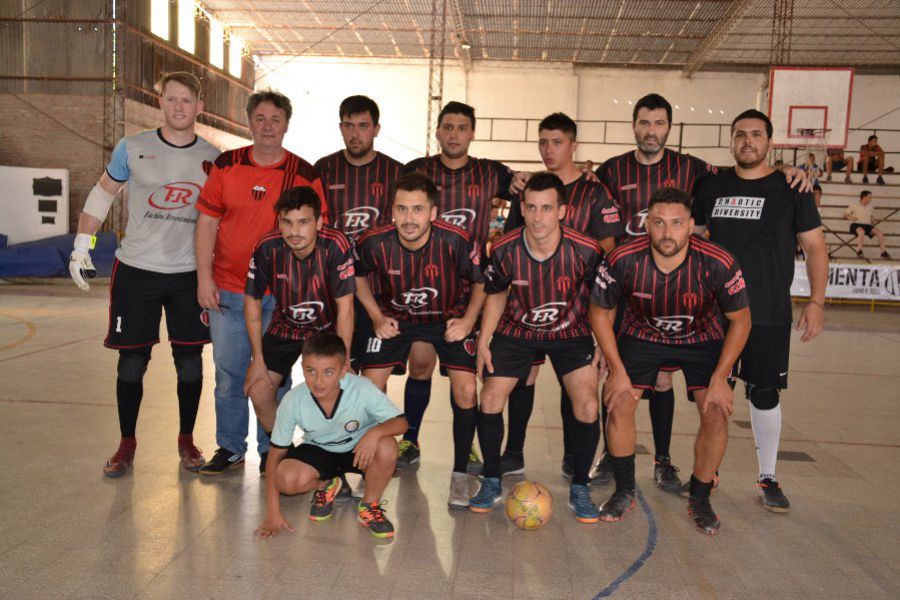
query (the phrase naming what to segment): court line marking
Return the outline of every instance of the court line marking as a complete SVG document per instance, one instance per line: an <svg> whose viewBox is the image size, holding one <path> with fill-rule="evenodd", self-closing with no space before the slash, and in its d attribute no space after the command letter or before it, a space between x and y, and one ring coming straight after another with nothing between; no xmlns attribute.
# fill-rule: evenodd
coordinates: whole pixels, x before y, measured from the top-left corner
<svg viewBox="0 0 900 600"><path fill-rule="evenodd" d="M25 325L26 329L24 336L17 340L6 345L0 346L0 351L2 351L10 349L26 342L34 336L36 332L36 326L30 321L5 312L0 312L0 316L4 316Z"/></svg>
<svg viewBox="0 0 900 600"><path fill-rule="evenodd" d="M627 568L611 583L594 597L593 600L609 597L626 581L639 571L653 553L656 547L658 538L658 530L656 520L640 488L636 486L636 495L640 505L647 519L648 525L648 531L646 544L644 549L628 568Z"/></svg>
<svg viewBox="0 0 900 600"><path fill-rule="evenodd" d="M90 336L43 348L38 349L25 353L0 359L0 363L9 361L46 351L52 350L74 344L89 340L94 340L98 338L95 334Z"/></svg>

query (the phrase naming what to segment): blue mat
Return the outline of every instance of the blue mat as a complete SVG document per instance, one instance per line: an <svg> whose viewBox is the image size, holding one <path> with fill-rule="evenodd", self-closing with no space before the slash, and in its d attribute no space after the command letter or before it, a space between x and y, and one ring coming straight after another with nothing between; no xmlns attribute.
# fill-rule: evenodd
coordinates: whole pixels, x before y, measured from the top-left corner
<svg viewBox="0 0 900 600"><path fill-rule="evenodd" d="M43 277L68 276L68 260L73 247L75 234L70 234L11 245L6 244L7 236L0 234L0 277ZM90 255L100 277L110 277L115 251L118 245L116 235L111 232L98 234L96 246Z"/></svg>

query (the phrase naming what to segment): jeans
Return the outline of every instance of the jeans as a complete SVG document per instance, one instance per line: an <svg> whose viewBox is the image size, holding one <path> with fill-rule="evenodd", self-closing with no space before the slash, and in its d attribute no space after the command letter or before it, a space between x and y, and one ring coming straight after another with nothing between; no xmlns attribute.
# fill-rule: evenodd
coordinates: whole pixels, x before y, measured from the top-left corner
<svg viewBox="0 0 900 600"><path fill-rule="evenodd" d="M249 400L242 390L251 359L251 349L243 311L243 295L219 289L221 311L209 311L209 328L212 341L216 383L215 387L216 439L218 446L243 456L247 450L248 420L250 413ZM274 307L274 298L268 295L262 301L263 331L268 326ZM268 452L270 440L257 420L257 449L259 453ZM289 377L278 390L277 401L279 402L286 391L290 389L291 382Z"/></svg>

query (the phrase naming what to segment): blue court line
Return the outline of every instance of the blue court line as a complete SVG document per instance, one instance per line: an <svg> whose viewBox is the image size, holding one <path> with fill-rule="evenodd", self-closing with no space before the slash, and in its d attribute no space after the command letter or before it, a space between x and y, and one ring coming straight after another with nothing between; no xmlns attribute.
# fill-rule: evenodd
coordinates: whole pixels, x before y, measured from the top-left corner
<svg viewBox="0 0 900 600"><path fill-rule="evenodd" d="M637 498L647 519L649 527L645 549L626 570L621 573L615 580L595 596L592 600L610 597L621 585L638 571L652 554L657 544L658 532L656 521L652 512L640 489L637 488Z"/></svg>

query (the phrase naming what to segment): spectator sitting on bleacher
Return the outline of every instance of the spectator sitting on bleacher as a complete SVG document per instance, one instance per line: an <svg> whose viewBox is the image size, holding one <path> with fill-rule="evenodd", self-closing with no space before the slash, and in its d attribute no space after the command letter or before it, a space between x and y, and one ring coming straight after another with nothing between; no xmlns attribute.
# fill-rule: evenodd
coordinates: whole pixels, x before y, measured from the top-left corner
<svg viewBox="0 0 900 600"><path fill-rule="evenodd" d="M800 169L806 172L808 178L814 185L819 185L819 178L822 174L822 170L816 163L816 157L815 153L808 153L804 164L800 166Z"/></svg>
<svg viewBox="0 0 900 600"><path fill-rule="evenodd" d="M874 225L873 220L872 193L868 190L863 190L860 194L860 199L858 203L849 205L844 214L844 219L851 221L849 232L856 235L856 253L858 257L863 258L863 248L864 236L877 239L881 252L881 257L887 259L892 258L886 250L884 233Z"/></svg>
<svg viewBox="0 0 900 600"><path fill-rule="evenodd" d="M876 183L882 185L886 184L883 178L885 155L883 149L877 144L877 135L870 135L866 144L860 146L860 156L858 164L858 168L863 173L862 183L869 183L867 175L869 171L877 171L877 178Z"/></svg>
<svg viewBox="0 0 900 600"><path fill-rule="evenodd" d="M839 171L844 168L846 168L845 182L851 183L851 174L853 170L853 160L849 156L845 156L843 148L831 148L826 150L825 168L826 176L826 182L831 182L832 175L832 169Z"/></svg>

